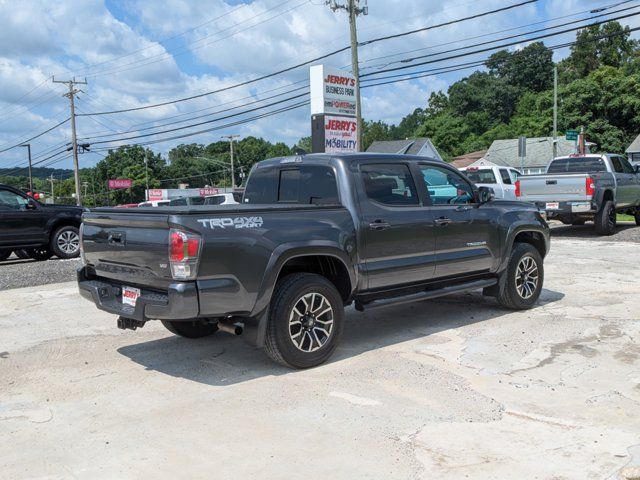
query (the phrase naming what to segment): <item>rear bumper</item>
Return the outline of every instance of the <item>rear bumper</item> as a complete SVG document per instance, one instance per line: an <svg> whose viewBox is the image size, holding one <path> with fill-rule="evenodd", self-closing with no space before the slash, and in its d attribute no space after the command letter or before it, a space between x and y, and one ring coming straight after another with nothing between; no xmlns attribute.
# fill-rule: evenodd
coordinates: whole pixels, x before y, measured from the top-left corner
<svg viewBox="0 0 640 480"><path fill-rule="evenodd" d="M121 294L122 283L113 282L103 279L88 278L84 267L77 270L79 292L83 297L95 303L98 308L107 312L143 322L152 319L169 320L192 319L199 316L199 308L198 293L195 283L174 283L170 284L166 293L141 288L141 296L137 299L135 307L123 304Z"/></svg>
<svg viewBox="0 0 640 480"><path fill-rule="evenodd" d="M538 209L546 212L548 218L551 218L563 216L579 216L583 215L587 216L595 214L597 212L597 208L589 201L570 201L566 202L535 202Z"/></svg>

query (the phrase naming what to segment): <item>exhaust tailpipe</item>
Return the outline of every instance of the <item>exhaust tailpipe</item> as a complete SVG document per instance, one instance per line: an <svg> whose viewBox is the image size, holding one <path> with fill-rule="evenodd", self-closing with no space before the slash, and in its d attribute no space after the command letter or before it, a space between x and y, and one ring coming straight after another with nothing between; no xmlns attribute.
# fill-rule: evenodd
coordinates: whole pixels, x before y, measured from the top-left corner
<svg viewBox="0 0 640 480"><path fill-rule="evenodd" d="M241 335L243 332L243 325L239 323L226 323L219 321L217 325L218 325L218 330L235 335Z"/></svg>

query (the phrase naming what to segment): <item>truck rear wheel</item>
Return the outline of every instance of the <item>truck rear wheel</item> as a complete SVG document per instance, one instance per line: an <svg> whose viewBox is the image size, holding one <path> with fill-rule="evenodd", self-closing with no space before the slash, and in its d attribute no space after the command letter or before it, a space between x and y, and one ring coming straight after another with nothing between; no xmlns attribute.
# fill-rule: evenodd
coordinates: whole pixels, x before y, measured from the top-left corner
<svg viewBox="0 0 640 480"><path fill-rule="evenodd" d="M217 325L212 323L204 323L196 321L174 321L162 320L161 322L167 330L176 335L191 339L209 336L215 333L218 329Z"/></svg>
<svg viewBox="0 0 640 480"><path fill-rule="evenodd" d="M596 233L609 236L615 234L616 224L616 213L613 201L609 200L604 202L602 207L595 216L594 220Z"/></svg>
<svg viewBox="0 0 640 480"><path fill-rule="evenodd" d="M295 273L285 277L276 285L271 304L265 342L265 351L272 360L285 366L297 368L309 368L323 363L331 356L339 343L342 334L344 319L344 309L342 297L333 284L320 275L305 273Z"/></svg>
<svg viewBox="0 0 640 480"><path fill-rule="evenodd" d="M539 298L542 288L544 277L544 270L542 257L538 251L533 245L526 243L516 243L512 250L507 268L504 274L507 277L502 279L501 286L497 298L499 304L509 309L520 310L532 308Z"/></svg>

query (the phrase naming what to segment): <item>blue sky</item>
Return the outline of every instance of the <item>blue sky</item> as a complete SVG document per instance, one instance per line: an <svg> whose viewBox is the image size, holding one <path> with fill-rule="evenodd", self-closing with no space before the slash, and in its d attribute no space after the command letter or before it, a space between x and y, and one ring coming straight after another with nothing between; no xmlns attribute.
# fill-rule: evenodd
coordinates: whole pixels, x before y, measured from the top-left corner
<svg viewBox="0 0 640 480"><path fill-rule="evenodd" d="M12 46L0 52L0 151L45 130L68 117L68 102L62 95L64 86L52 83L50 78L88 77L78 100L78 113L85 114L143 106L199 94L235 84L290 66L349 44L347 14L332 11L320 0L258 0L254 1L194 0L60 0L56 2L36 0L28 2L0 2L0 16L3 20L0 44ZM541 0L509 11L389 41L361 47L362 73L373 72L409 56L439 52L588 16L588 9L619 4L617 0ZM308 66L254 84L176 104L113 115L78 117L78 134L89 143L105 141L100 148L118 145L115 138L153 132L158 125L210 114L194 122L217 118L212 112L261 100L305 84L308 77ZM358 18L360 41L436 24L517 3L519 0L433 0L369 0L369 16ZM474 70L470 69L362 90L364 118L396 122L417 107L425 107L430 93L445 88ZM291 144L309 133L309 109L305 107L256 121L188 138L152 144L150 148L164 153L180 142L210 143L227 134L254 135ZM47 156L63 151L70 135L68 123L31 142L34 158L43 166L70 168L71 160L62 153L46 161ZM24 165L25 149L16 148L0 153L0 168ZM491 52L423 67L447 66L484 58ZM349 51L324 61L332 66L348 66ZM81 166L94 165L104 154L93 153L80 156ZM571 40L574 33L546 40L549 45ZM636 27L639 15L621 22ZM555 52L558 59L567 54L567 49ZM626 2L617 9L640 3ZM524 25L546 21L534 27ZM513 49L527 45L524 41Z"/></svg>

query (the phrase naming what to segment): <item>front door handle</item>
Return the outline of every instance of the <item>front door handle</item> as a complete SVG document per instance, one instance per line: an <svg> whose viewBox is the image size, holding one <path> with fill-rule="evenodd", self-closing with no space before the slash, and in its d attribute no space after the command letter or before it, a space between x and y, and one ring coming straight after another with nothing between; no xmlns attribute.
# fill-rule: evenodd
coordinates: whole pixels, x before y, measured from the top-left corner
<svg viewBox="0 0 640 480"><path fill-rule="evenodd" d="M436 226L445 226L450 224L454 221L450 219L445 217L441 217L437 219L434 222Z"/></svg>
<svg viewBox="0 0 640 480"><path fill-rule="evenodd" d="M369 224L369 227L374 230L378 230L378 231L387 229L391 227L392 226L388 223L378 220L375 221Z"/></svg>

